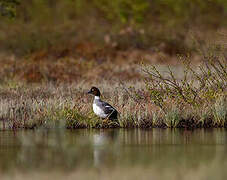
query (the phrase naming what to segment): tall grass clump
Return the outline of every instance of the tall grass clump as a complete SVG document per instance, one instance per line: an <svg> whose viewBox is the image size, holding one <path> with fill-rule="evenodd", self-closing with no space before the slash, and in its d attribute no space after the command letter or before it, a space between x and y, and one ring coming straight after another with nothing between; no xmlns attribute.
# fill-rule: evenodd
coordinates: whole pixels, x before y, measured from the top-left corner
<svg viewBox="0 0 227 180"><path fill-rule="evenodd" d="M226 92L227 88L227 58L223 55L215 53L210 53L203 56L203 62L198 65L191 65L189 56L180 57L180 60L183 65L183 74L181 79L177 78L177 73L175 72L168 66L167 71L163 72L154 65L147 66L143 66L143 70L147 76L145 81L146 85L146 89L149 93L150 101L162 110L166 125L170 127L182 126L190 121L197 127L204 126L218 126L223 127L227 125L227 115L226 117L227 109L226 107L227 103L227 96Z"/></svg>

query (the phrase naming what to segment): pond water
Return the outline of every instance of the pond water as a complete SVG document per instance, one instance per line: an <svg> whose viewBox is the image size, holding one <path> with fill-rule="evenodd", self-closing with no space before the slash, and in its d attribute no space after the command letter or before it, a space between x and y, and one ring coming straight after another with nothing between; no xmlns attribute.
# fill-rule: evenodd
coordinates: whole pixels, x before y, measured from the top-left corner
<svg viewBox="0 0 227 180"><path fill-rule="evenodd" d="M70 173L79 169L86 170L83 172L106 169L107 172L114 168L117 171L124 168L128 175L137 168L142 169L148 169L158 174L162 173L173 174L173 177L180 177L189 172L190 177L195 173L197 177L200 175L206 175L212 179L215 177L221 179L227 176L225 169L227 170L227 131L223 129L203 130L186 131L186 130L157 129L147 130L131 129L127 130L123 129L114 129L100 130L90 129L73 130L53 129L49 130L45 129L40 129L36 130L10 131L0 131L0 172L4 174L9 174L12 172L21 172L26 173L35 172L44 173L58 171L56 172Z"/></svg>

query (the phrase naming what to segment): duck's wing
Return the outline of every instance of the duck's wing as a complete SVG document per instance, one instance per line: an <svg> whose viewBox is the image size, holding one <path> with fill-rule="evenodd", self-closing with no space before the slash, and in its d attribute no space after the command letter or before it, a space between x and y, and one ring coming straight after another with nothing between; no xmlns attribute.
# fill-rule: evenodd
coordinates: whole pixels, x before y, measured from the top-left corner
<svg viewBox="0 0 227 180"><path fill-rule="evenodd" d="M110 114L114 112L115 111L117 110L108 103L103 101L102 100L101 105L103 108L104 113L106 114Z"/></svg>

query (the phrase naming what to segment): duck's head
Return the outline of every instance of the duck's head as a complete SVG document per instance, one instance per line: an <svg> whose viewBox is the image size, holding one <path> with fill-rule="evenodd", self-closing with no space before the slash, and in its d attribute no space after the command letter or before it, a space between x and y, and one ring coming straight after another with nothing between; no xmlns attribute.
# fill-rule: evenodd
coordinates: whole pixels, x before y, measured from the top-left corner
<svg viewBox="0 0 227 180"><path fill-rule="evenodd" d="M88 93L89 94L91 94L95 96L99 96L99 98L101 94L100 93L99 89L95 87L92 87Z"/></svg>

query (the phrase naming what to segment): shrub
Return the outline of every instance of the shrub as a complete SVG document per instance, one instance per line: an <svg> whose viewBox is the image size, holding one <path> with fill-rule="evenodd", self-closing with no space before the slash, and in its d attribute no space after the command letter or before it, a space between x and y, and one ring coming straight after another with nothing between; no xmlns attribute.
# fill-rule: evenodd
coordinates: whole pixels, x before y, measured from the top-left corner
<svg viewBox="0 0 227 180"><path fill-rule="evenodd" d="M220 125L223 126L226 120L226 101L227 93L226 95L227 85L227 61L226 57L214 53L210 53L204 56L203 62L197 66L190 65L190 57L181 57L180 59L184 66L183 77L180 79L177 78L176 73L169 67L167 73L162 73L155 65L147 66L148 65L143 66L143 70L147 76L145 81L146 85L146 88L150 95L150 100L157 106L166 114L167 124L172 127L172 126L176 126L175 121L179 121L179 110L182 111L185 109L191 109L191 114L198 119L197 115L200 119L204 119L205 115L207 118L211 113L211 118ZM203 109L208 109L205 114L200 112Z"/></svg>

